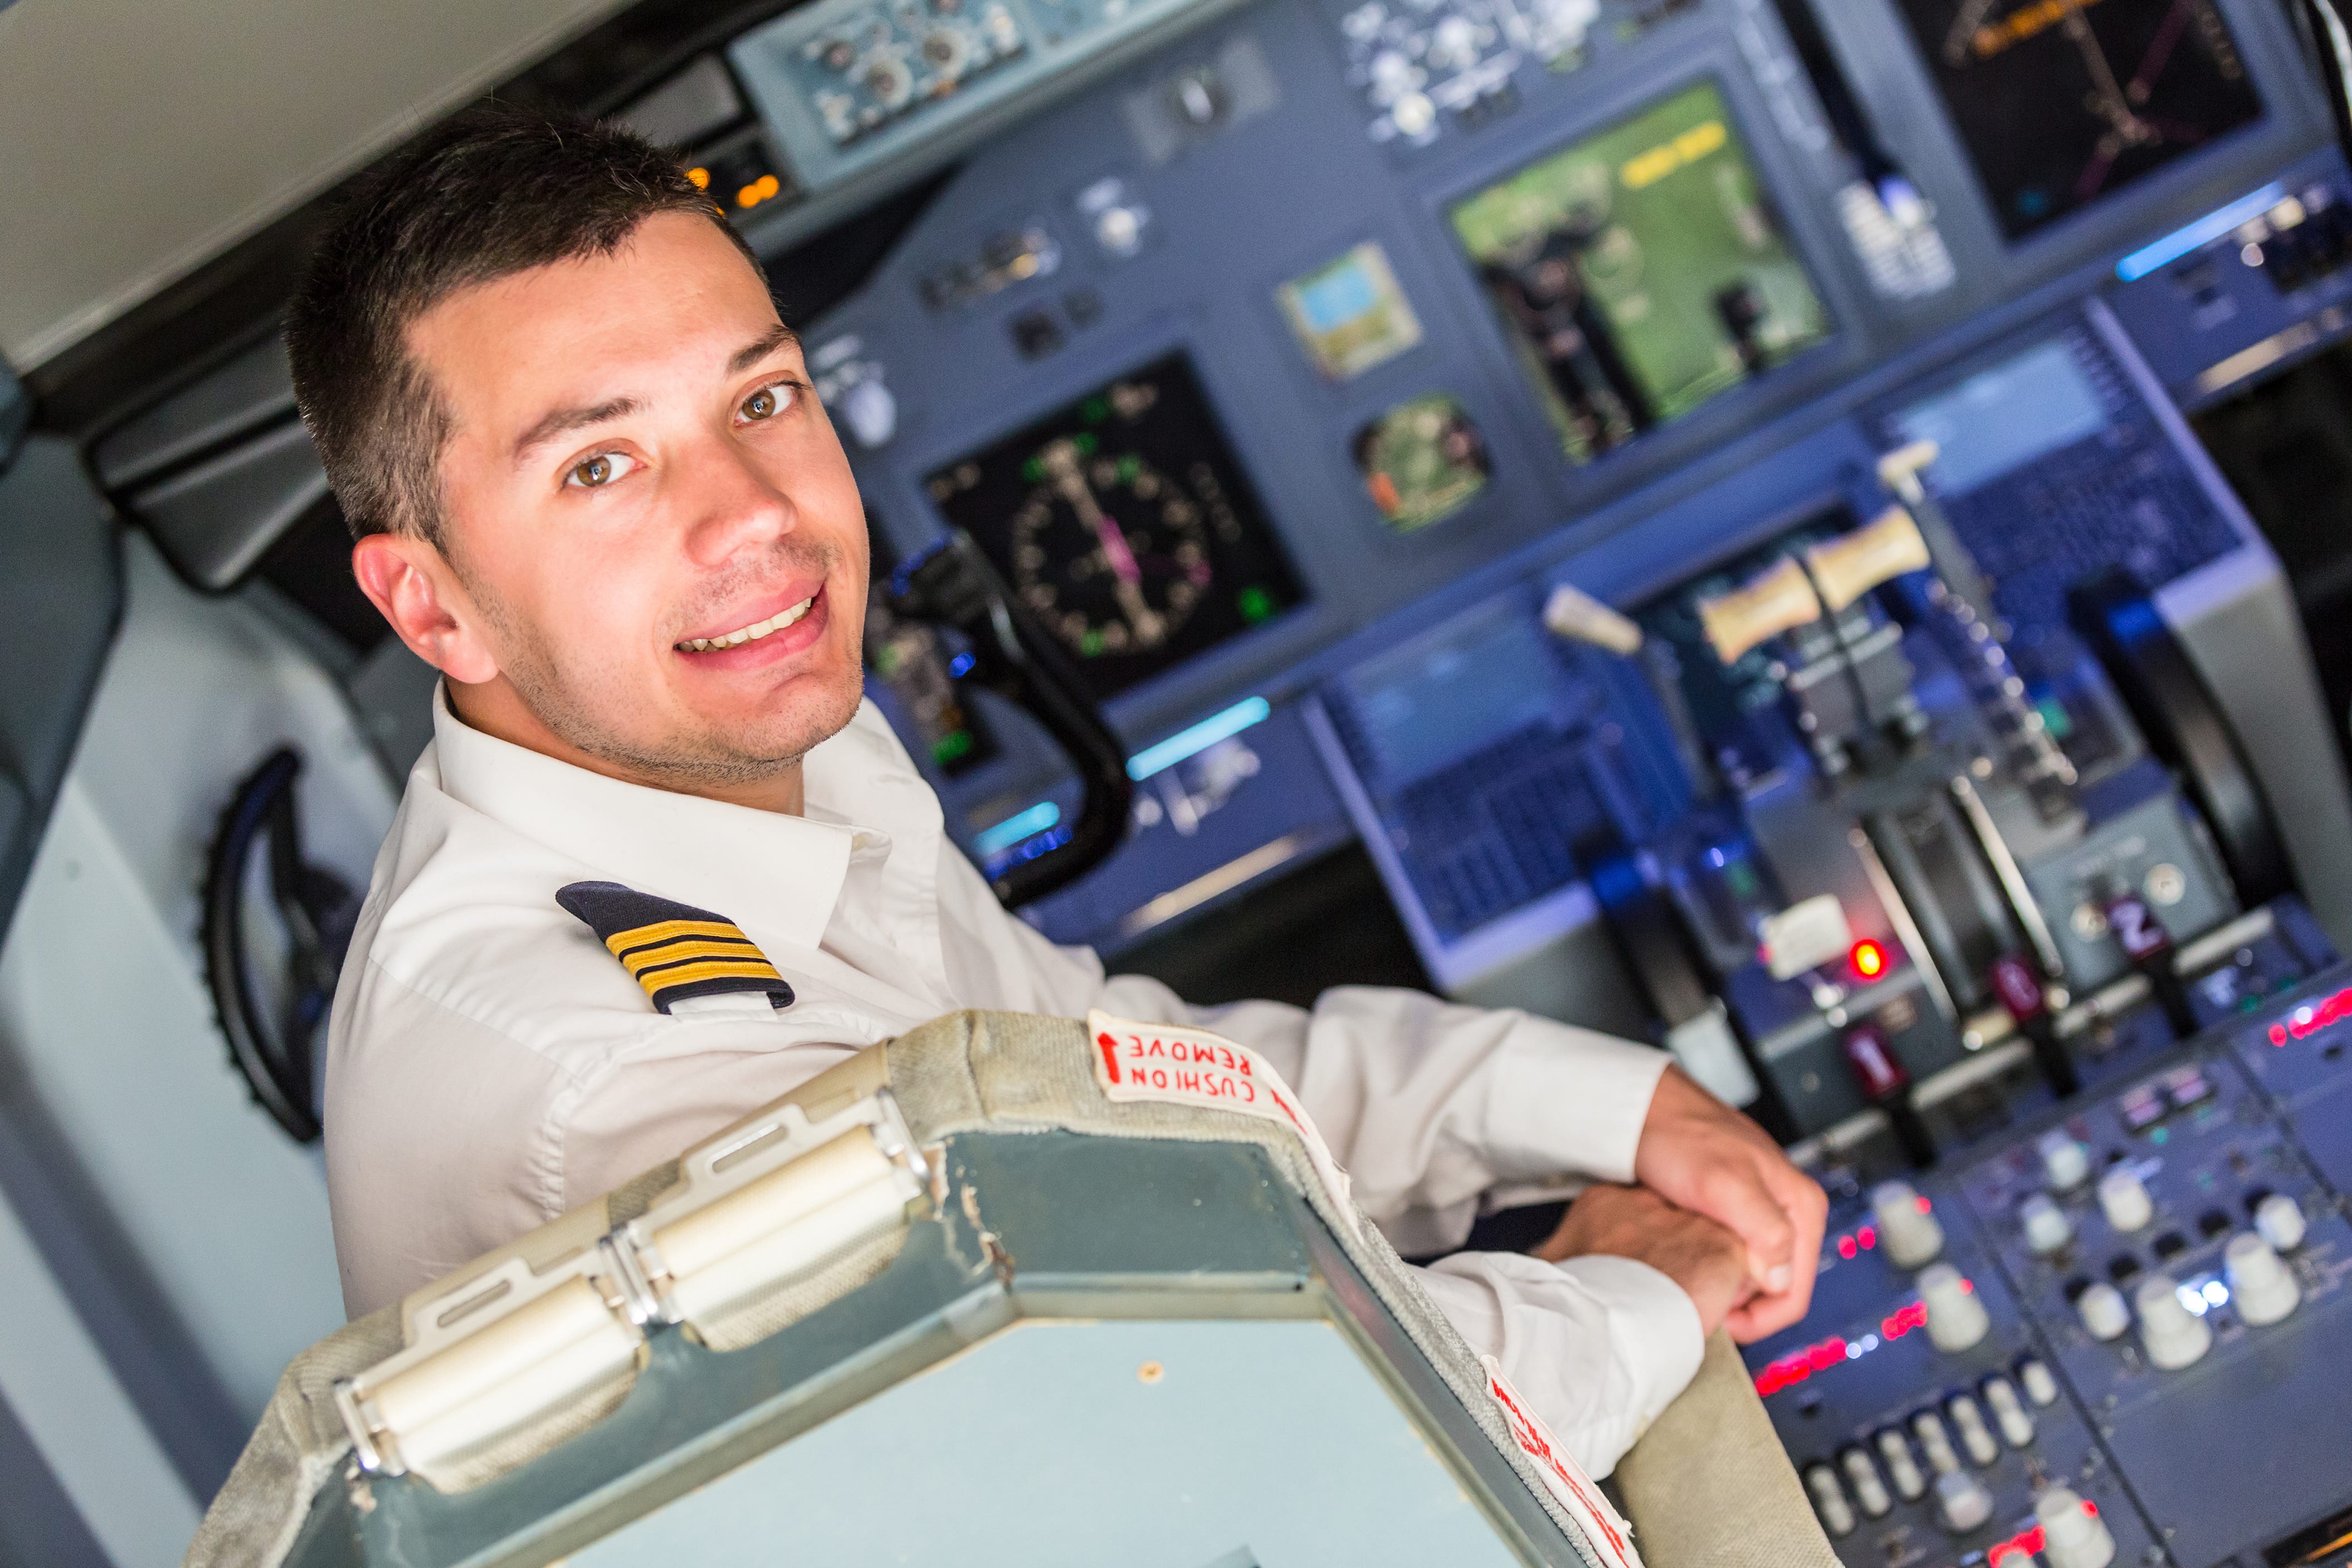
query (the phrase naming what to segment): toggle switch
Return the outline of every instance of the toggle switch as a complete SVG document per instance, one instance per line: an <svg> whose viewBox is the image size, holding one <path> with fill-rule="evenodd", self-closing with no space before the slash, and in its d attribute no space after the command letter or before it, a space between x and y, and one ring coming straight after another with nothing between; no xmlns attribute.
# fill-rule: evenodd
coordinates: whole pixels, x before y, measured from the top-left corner
<svg viewBox="0 0 2352 1568"><path fill-rule="evenodd" d="M2241 1320L2251 1326L2264 1326L2280 1321L2294 1312L2301 1302L2301 1290L2294 1273L2265 1237L2253 1232L2241 1232L2231 1238L2224 1250L2224 1268L2229 1289Z"/></svg>
<svg viewBox="0 0 2352 1568"><path fill-rule="evenodd" d="M1982 1341L1990 1328L1990 1315L1970 1282L1949 1263L1937 1263L1922 1271L1918 1279L1922 1300L1927 1310L1928 1336L1937 1350L1949 1353L1967 1350Z"/></svg>
<svg viewBox="0 0 2352 1568"><path fill-rule="evenodd" d="M1973 1472L1956 1471L1939 1475L1935 1482L1936 1510L1939 1523L1953 1534L1965 1534L1983 1525L1991 1517L1996 1502L1990 1489Z"/></svg>
<svg viewBox="0 0 2352 1568"><path fill-rule="evenodd" d="M2095 1340L2105 1342L2117 1339L2130 1327L2131 1310L2124 1296L2115 1286L2102 1280L2089 1284L2076 1300L2075 1306L2084 1328Z"/></svg>
<svg viewBox="0 0 2352 1568"><path fill-rule="evenodd" d="M1886 1256L1900 1268L1916 1270L1932 1260L1943 1250L1944 1236L1941 1226L1914 1187L1907 1182L1888 1180L1871 1189L1870 1200L1882 1247Z"/></svg>
<svg viewBox="0 0 2352 1568"><path fill-rule="evenodd" d="M1887 1476L1898 1496L1906 1501L1916 1501L1926 1493L1927 1482L1902 1431L1895 1427L1886 1427L1878 1432L1874 1440Z"/></svg>
<svg viewBox="0 0 2352 1568"><path fill-rule="evenodd" d="M2116 1232L2128 1234L2141 1229L2152 1221L2154 1211L2152 1199L2139 1173L2130 1167L2120 1165L2109 1170L2099 1181L2096 1196L2103 1215Z"/></svg>
<svg viewBox="0 0 2352 1568"><path fill-rule="evenodd" d="M2273 1193L2263 1197L2256 1206L2252 1216L2256 1231L2276 1251L2283 1254L2294 1251L2303 1244L2307 1231L2305 1217L2297 1201L2291 1194Z"/></svg>
<svg viewBox="0 0 2352 1568"><path fill-rule="evenodd" d="M2033 1405L2045 1408L2056 1403L2059 1396L2059 1390L2051 1370L2040 1358L2029 1356L2017 1365L2018 1380L2027 1397Z"/></svg>
<svg viewBox="0 0 2352 1568"><path fill-rule="evenodd" d="M2181 1300L2179 1284L2166 1273L2153 1273L2134 1292L2134 1309L2139 1322L2142 1343L2150 1363L2161 1370L2180 1370L2199 1361L2210 1347L2213 1331L2203 1316L2191 1311Z"/></svg>
<svg viewBox="0 0 2352 1568"><path fill-rule="evenodd" d="M2088 1179L2091 1169L2089 1151L2080 1141L2062 1128L2043 1134L2037 1142L2036 1146L2042 1161L2046 1184L2053 1192L2068 1192L2079 1187Z"/></svg>
<svg viewBox="0 0 2352 1568"><path fill-rule="evenodd" d="M2093 1507L2072 1489L2062 1485L2047 1489L2035 1500L2035 1518L2043 1538L2042 1556L2048 1568L2107 1568L2117 1553L2112 1533Z"/></svg>
<svg viewBox="0 0 2352 1568"><path fill-rule="evenodd" d="M1871 1519L1882 1518L1892 1510L1893 1500L1869 1454L1860 1447L1849 1447L1840 1455L1840 1464L1863 1514Z"/></svg>
<svg viewBox="0 0 2352 1568"><path fill-rule="evenodd" d="M2032 1443L2036 1429L2033 1418L2026 1409L2015 1385L2006 1377L1996 1375L1986 1380L1982 1387L1983 1396L2003 1440L2012 1447L2022 1448Z"/></svg>
<svg viewBox="0 0 2352 1568"><path fill-rule="evenodd" d="M1938 1475L1948 1474L1960 1469L1960 1462L1940 1415L1932 1410L1925 1410L1913 1416L1912 1427L1930 1469Z"/></svg>
<svg viewBox="0 0 2352 1568"><path fill-rule="evenodd" d="M1958 1432L1961 1447L1971 1462L1979 1467L1989 1466L1999 1458L2000 1447L1987 1424L1980 1406L1973 1397L1966 1394L1953 1395L1947 1403L1946 1409L1953 1426Z"/></svg>
<svg viewBox="0 0 2352 1568"><path fill-rule="evenodd" d="M2067 1215L2047 1194L2038 1192L2029 1195L2020 1205L2019 1219L2027 1247L2037 1255L2048 1257L2063 1251L2074 1238L2074 1226Z"/></svg>
<svg viewBox="0 0 2352 1568"><path fill-rule="evenodd" d="M1828 1465L1819 1462L1805 1468L1804 1480L1826 1533L1834 1538L1851 1533L1856 1525L1856 1518L1835 1473Z"/></svg>

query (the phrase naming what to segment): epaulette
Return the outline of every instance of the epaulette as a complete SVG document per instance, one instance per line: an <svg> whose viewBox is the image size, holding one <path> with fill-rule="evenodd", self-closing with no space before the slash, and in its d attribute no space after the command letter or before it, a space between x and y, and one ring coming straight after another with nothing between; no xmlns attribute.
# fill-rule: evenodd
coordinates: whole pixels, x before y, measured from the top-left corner
<svg viewBox="0 0 2352 1568"><path fill-rule="evenodd" d="M675 1003L691 998L729 994L764 993L776 1010L791 1006L795 994L754 942L736 924L717 913L642 893L613 881L581 881L560 888L555 896L559 905L590 927L648 994L658 1012L669 1014Z"/></svg>

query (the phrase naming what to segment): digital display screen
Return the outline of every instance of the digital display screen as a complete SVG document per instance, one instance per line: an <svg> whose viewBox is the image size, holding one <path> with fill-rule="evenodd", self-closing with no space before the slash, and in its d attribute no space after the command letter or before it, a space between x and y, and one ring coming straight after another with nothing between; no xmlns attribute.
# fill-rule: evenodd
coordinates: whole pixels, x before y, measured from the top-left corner
<svg viewBox="0 0 2352 1568"><path fill-rule="evenodd" d="M1369 242L1354 247L1335 260L1280 287L1276 298L1297 340L1326 380L1346 381L1417 345L1423 331L1380 246Z"/></svg>
<svg viewBox="0 0 2352 1568"><path fill-rule="evenodd" d="M1394 533L1411 533L1439 523L1465 507L1483 490L1492 473L1485 441L1466 411L1453 397L1434 393L1400 404L1361 427L1351 444L1355 462L1382 521Z"/></svg>
<svg viewBox="0 0 2352 1568"><path fill-rule="evenodd" d="M1097 699L1105 699L1269 620L1306 595L1185 355L1178 352L1137 369L928 476L927 493L944 517L974 537L1024 604L1066 645Z"/></svg>
<svg viewBox="0 0 2352 1568"><path fill-rule="evenodd" d="M1521 606L1505 603L1475 613L1354 668L1346 679L1350 703L1383 786L1392 790L1428 776L1510 735L1541 725L1556 725L1562 697L1558 669L1538 622Z"/></svg>
<svg viewBox="0 0 2352 1568"><path fill-rule="evenodd" d="M1940 454L1926 475L1938 492L1954 496L1966 493L2046 453L2057 450L2105 430L2110 421L2104 401L2063 342L2050 342L1976 374L1943 392L1897 412L1892 421L1905 441L1933 440Z"/></svg>
<svg viewBox="0 0 2352 1568"><path fill-rule="evenodd" d="M2261 115L2262 106L2217 0L1901 0L1900 5L2007 237L2014 240L2107 195Z"/></svg>
<svg viewBox="0 0 2352 1568"><path fill-rule="evenodd" d="M1454 206L1450 217L1571 461L1581 464L1689 412L1830 335L1829 317L1803 263L1785 237L1719 89L1705 82L1678 91L1625 120L1532 163Z"/></svg>

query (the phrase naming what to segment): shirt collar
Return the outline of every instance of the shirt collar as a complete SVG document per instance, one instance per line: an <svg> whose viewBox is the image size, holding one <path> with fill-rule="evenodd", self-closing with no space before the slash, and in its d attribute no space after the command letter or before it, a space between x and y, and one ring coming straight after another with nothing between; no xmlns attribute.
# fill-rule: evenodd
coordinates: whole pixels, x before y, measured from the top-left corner
<svg viewBox="0 0 2352 1568"><path fill-rule="evenodd" d="M433 701L436 764L441 789L459 803L557 852L635 889L701 907L805 949L819 948L841 893L853 853L888 853L888 835L852 826L829 810L820 821L625 783L508 742L467 725L450 710L442 686ZM835 742L829 741L810 754L810 763Z"/></svg>

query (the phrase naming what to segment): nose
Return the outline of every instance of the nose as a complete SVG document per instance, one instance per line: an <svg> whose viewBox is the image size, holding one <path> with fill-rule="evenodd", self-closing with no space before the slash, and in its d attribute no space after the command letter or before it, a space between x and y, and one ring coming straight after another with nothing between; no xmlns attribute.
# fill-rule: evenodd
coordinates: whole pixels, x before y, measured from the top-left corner
<svg viewBox="0 0 2352 1568"><path fill-rule="evenodd" d="M737 443L722 438L703 442L687 458L680 481L685 485L686 551L698 566L716 567L741 553L761 548L798 527L798 514L787 489L773 476L757 468Z"/></svg>

